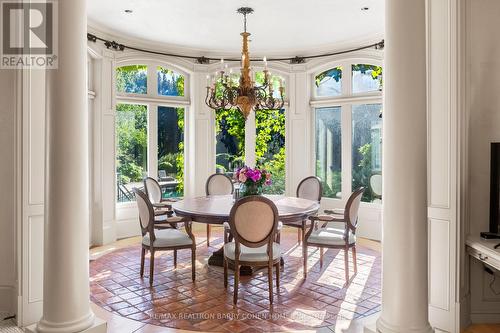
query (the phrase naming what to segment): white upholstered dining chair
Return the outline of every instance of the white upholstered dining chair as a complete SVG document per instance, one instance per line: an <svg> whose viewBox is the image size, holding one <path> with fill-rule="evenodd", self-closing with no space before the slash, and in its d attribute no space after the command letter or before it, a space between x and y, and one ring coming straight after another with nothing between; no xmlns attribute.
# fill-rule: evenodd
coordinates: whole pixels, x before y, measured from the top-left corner
<svg viewBox="0 0 500 333"><path fill-rule="evenodd" d="M320 247L320 267L323 263L323 248L344 249L345 272L346 284L349 280L349 249L352 249L354 270L355 275L357 272L356 244L356 230L358 219L358 215L361 199L365 188L361 187L352 193L347 202L344 210L325 210L326 215L319 215L308 217L312 222L304 238L303 251L304 279L307 275L308 246Z"/></svg>
<svg viewBox="0 0 500 333"><path fill-rule="evenodd" d="M302 179L297 188L296 192L296 196L299 198L320 202L322 195L322 187L321 178L314 176L309 176L303 179ZM298 221L285 222L285 225L297 228L298 232L297 236L299 245L303 240L305 232L307 220L300 220Z"/></svg>
<svg viewBox="0 0 500 333"><path fill-rule="evenodd" d="M240 266L264 267L268 266L269 300L272 305L273 301L273 265L276 269L276 284L277 290L279 293L280 266L281 250L280 245L274 241L276 234L281 230L281 225L278 219L278 212L274 203L270 200L261 196L250 196L239 199L233 206L230 213L229 222L224 224L226 229L233 237L233 242L228 242L228 237L225 237L224 254L224 287L227 288L228 282L228 265L232 264L234 268L234 288L233 303L237 304Z"/></svg>
<svg viewBox="0 0 500 333"><path fill-rule="evenodd" d="M184 249L191 249L192 269L192 280L195 281L195 272L196 242L191 227L191 221L187 218L175 216L169 216L165 215L161 216L165 224L176 224L183 223L185 232L175 228L167 228L159 230L154 229L159 220L155 218L153 206L145 193L135 187L133 191L135 195L139 213L139 219L142 236L142 243L140 276L143 277L144 271L144 264L146 251L150 251L150 266L149 283L152 287L154 272L154 254L158 251L168 251L172 250L174 255L173 259L175 269L177 266L177 250Z"/></svg>
<svg viewBox="0 0 500 333"><path fill-rule="evenodd" d="M160 215L164 214L172 210L171 203L176 201L172 199L163 199L162 194L161 188L158 182L153 178L149 177L145 177L143 181L144 183L144 187L145 193L155 209L155 214Z"/></svg>
<svg viewBox="0 0 500 333"><path fill-rule="evenodd" d="M233 194L234 190L233 182L232 182L231 178L224 174L216 173L209 176L207 180L205 185L206 195L226 195ZM207 247L209 247L210 238L211 230L211 225L207 223L206 227L207 241Z"/></svg>

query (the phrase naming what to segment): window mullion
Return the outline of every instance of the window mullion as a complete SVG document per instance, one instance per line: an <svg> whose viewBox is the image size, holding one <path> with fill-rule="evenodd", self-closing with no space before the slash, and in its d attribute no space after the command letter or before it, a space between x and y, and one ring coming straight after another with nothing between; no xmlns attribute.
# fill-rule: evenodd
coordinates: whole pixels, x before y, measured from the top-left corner
<svg viewBox="0 0 500 333"><path fill-rule="evenodd" d="M342 106L341 130L342 140L342 197L344 201L348 199L352 191L352 131L351 127L352 119L352 104Z"/></svg>
<svg viewBox="0 0 500 333"><path fill-rule="evenodd" d="M148 63L147 66L147 95L150 96L158 96L157 91L158 93L158 83L156 77L156 65L152 63Z"/></svg>
<svg viewBox="0 0 500 333"><path fill-rule="evenodd" d="M153 178L158 179L158 116L158 105L152 103L148 105L148 150L148 175Z"/></svg>

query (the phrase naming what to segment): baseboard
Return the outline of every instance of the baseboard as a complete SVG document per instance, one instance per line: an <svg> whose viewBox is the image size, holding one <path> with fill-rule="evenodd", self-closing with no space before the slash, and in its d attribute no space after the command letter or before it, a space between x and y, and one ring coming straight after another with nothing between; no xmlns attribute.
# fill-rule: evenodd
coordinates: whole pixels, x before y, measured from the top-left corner
<svg viewBox="0 0 500 333"><path fill-rule="evenodd" d="M106 245L116 241L117 239L116 221L105 221L104 224L103 228L102 241L102 245Z"/></svg>
<svg viewBox="0 0 500 333"><path fill-rule="evenodd" d="M471 322L474 324L496 324L500 323L500 313L472 313L471 316Z"/></svg>
<svg viewBox="0 0 500 333"><path fill-rule="evenodd" d="M7 286L1 285L0 288L0 312L11 313L15 313L14 309L15 305L14 303L15 297L15 290L13 286Z"/></svg>
<svg viewBox="0 0 500 333"><path fill-rule="evenodd" d="M141 233L138 220L136 219L132 219L128 220L120 220L116 221L116 238L119 239L127 238L141 235Z"/></svg>

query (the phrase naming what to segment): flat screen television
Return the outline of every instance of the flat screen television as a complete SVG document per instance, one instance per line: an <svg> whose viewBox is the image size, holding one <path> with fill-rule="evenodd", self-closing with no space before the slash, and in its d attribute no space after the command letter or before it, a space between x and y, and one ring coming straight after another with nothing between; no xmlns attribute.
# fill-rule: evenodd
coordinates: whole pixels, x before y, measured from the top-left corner
<svg viewBox="0 0 500 333"><path fill-rule="evenodd" d="M496 239L500 239L500 142L496 142L491 144L490 174L490 201L489 224L489 232L482 232L481 237L485 238Z"/></svg>

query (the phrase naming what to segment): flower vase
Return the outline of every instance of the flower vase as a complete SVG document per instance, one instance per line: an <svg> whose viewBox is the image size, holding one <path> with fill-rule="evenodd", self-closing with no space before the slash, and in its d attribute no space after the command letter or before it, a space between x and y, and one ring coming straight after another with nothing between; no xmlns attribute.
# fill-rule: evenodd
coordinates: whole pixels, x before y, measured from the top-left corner
<svg viewBox="0 0 500 333"><path fill-rule="evenodd" d="M240 188L240 192L242 197L253 195L261 195L262 193L262 187L255 183L247 184L248 183L243 183Z"/></svg>

